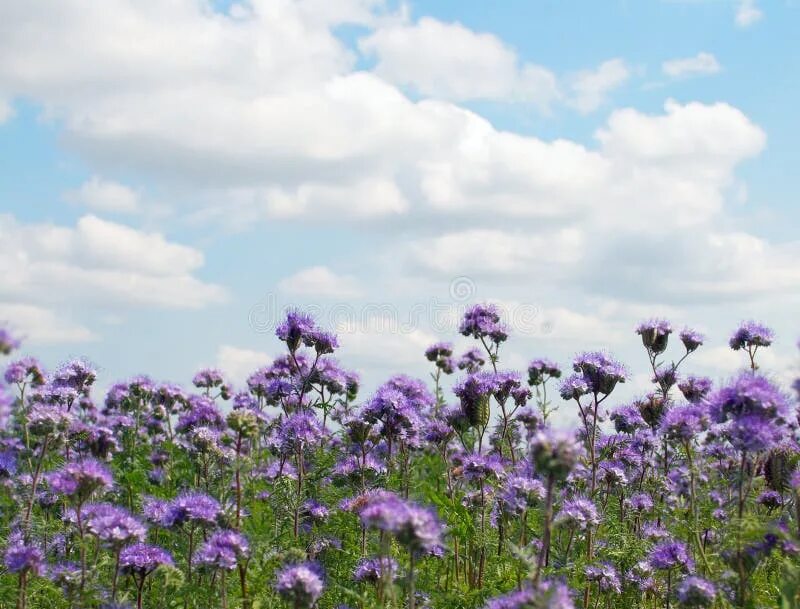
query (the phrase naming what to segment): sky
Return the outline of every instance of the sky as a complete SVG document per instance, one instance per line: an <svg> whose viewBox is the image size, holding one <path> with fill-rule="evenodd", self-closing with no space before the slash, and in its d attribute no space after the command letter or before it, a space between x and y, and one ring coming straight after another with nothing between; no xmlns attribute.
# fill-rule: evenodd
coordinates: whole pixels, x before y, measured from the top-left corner
<svg viewBox="0 0 800 609"><path fill-rule="evenodd" d="M220 366L237 385L282 350L273 332L287 306L303 307L340 334L342 364L362 372L366 392L393 373L428 374L422 352L433 340L454 340L459 350L471 345L457 334L458 315L469 303L489 301L500 304L512 332L500 355L502 367L517 368L542 355L566 364L580 350L605 348L629 365L629 393L647 389L646 358L633 328L643 319L658 315L705 332L709 341L687 366L721 380L746 362L725 345L738 321L755 318L775 328L778 338L761 362L781 380L796 375L800 278L798 138L800 6L795 0L478 1L286 0L32 0L0 4L0 318L25 338L24 352L37 354L51 367L70 357L86 357L98 367L103 385L139 373L186 383L200 366Z"/></svg>

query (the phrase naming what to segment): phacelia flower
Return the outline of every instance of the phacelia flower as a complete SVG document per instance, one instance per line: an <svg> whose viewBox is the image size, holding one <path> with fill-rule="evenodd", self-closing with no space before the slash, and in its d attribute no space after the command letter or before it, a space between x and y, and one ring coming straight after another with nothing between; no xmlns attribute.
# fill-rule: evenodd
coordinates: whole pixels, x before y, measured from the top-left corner
<svg viewBox="0 0 800 609"><path fill-rule="evenodd" d="M669 336L672 332L672 326L667 320L659 319L653 319L642 323L637 327L636 331L641 337L644 345L648 351L654 354L658 354L662 353L666 350Z"/></svg>
<svg viewBox="0 0 800 609"><path fill-rule="evenodd" d="M760 323L753 321L746 321L741 323L728 342L732 350L738 350L753 347L769 347L774 339L774 332L766 326Z"/></svg>
<svg viewBox="0 0 800 609"><path fill-rule="evenodd" d="M690 609L696 609L713 606L716 595L716 587L710 582L697 576L688 576L681 581L677 588L677 597L681 606Z"/></svg>
<svg viewBox="0 0 800 609"><path fill-rule="evenodd" d="M286 566L278 571L274 586L277 593L293 607L299 609L309 609L314 606L321 596L324 590L324 577L320 566L315 562L304 563Z"/></svg>
<svg viewBox="0 0 800 609"><path fill-rule="evenodd" d="M198 564L211 568L218 569L231 570L250 555L250 548L246 537L238 532L230 530L221 530L212 534L210 538L201 545L197 552L196 559Z"/></svg>

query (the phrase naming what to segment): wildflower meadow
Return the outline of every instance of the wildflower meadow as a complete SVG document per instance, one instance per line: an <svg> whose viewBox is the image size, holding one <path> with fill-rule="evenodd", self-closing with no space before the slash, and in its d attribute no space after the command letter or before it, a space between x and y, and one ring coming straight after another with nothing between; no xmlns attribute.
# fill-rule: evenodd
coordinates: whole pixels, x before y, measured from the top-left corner
<svg viewBox="0 0 800 609"><path fill-rule="evenodd" d="M79 359L46 371L34 357L18 357L19 341L6 329L0 340L5 361L0 416L0 532L3 558L0 607L64 609L68 608L425 609L797 608L800 601L800 457L798 426L800 380L786 388L758 361L774 339L770 328L747 321L732 332L729 346L741 357L742 372L719 383L692 374L692 355L705 347L703 335L656 318L631 329L630 340L641 342L641 361L621 363L610 352L579 352L570 363L533 358L526 371L505 370L503 347L512 338L495 305L477 304L465 311L459 330L475 344L467 353L455 353L450 342L435 343L418 356L429 361L430 378L393 375L368 396L360 393L360 378L335 359L339 340L302 311L290 310L275 333L284 353L250 375L245 386L235 387L216 369L199 370L189 388L140 376L112 384L101 394L95 367ZM631 402L614 397L635 368L652 375L652 390ZM579 422L571 428L557 412Z"/></svg>

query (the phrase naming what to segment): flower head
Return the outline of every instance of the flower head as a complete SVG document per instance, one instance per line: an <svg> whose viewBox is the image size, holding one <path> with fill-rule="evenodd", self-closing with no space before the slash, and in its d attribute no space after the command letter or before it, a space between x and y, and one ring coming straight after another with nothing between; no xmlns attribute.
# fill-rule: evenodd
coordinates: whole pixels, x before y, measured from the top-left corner
<svg viewBox="0 0 800 609"><path fill-rule="evenodd" d="M321 596L324 589L324 576L321 568L318 563L312 562L284 566L277 572L274 588L290 605L296 608L309 609L314 606Z"/></svg>
<svg viewBox="0 0 800 609"><path fill-rule="evenodd" d="M143 578L161 566L171 566L174 564L171 555L165 550L159 547L143 543L138 543L127 547L121 551L119 564L122 572L136 575Z"/></svg>
<svg viewBox="0 0 800 609"><path fill-rule="evenodd" d="M694 609L709 607L713 605L716 595L716 587L710 582L697 576L688 576L681 581L677 588L677 597L680 604L684 607Z"/></svg>
<svg viewBox="0 0 800 609"><path fill-rule="evenodd" d="M730 339L729 342L731 349L736 350L753 347L769 347L774 339L774 332L766 326L760 323L751 320L742 322Z"/></svg>
<svg viewBox="0 0 800 609"><path fill-rule="evenodd" d="M197 552L196 557L198 564L217 569L232 570L243 560L250 556L250 548L246 537L238 532L230 530L221 530L212 534L210 538L201 545Z"/></svg>

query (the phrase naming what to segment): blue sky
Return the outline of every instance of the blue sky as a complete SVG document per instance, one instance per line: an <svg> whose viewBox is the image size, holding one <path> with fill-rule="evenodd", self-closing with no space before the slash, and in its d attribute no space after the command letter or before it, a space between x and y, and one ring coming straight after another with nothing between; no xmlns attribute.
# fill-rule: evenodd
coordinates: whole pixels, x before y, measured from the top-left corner
<svg viewBox="0 0 800 609"><path fill-rule="evenodd" d="M565 361L579 349L606 346L627 362L636 375L631 392L646 385L644 362L630 329L644 316L665 315L708 332L710 345L695 361L698 371L726 376L743 362L725 350L725 338L739 320L755 316L775 326L781 338L764 362L787 379L796 367L797 309L800 287L796 161L800 8L793 1L479 2L382 2L378 0L262 0L245 3L37 0L0 7L0 264L7 279L0 288L0 317L27 337L26 348L53 365L66 357L85 356L99 365L106 382L139 372L186 382L199 365L220 365L238 382L280 348L270 333L252 323L269 306L271 323L286 305L312 306L342 334L342 360L363 373L369 388L394 371L425 374L421 353L428 341L449 337L430 311L445 308L453 318L468 301L493 299L504 307L517 333L504 354L504 365L518 366L542 354ZM416 315L416 323L400 331L386 321L394 321Z"/></svg>

